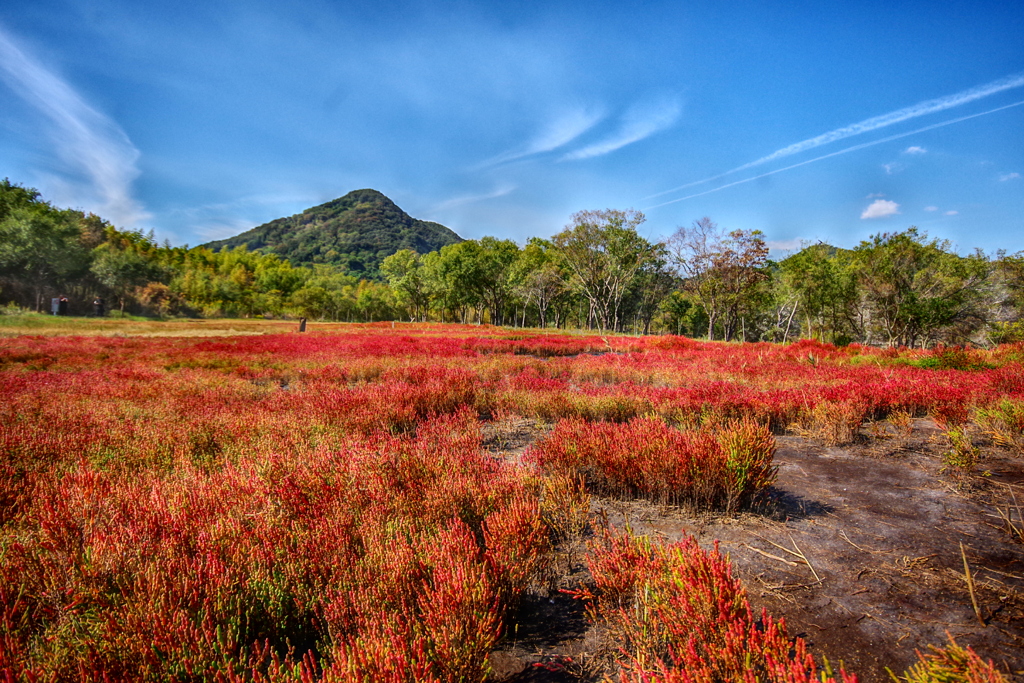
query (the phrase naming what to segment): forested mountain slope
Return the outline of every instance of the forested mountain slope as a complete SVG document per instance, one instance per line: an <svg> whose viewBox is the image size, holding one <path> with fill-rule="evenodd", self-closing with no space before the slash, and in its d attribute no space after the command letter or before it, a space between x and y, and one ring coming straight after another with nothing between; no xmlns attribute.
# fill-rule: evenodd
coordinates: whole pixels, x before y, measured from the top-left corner
<svg viewBox="0 0 1024 683"><path fill-rule="evenodd" d="M248 249L277 254L295 264L325 263L338 266L354 276L379 279L379 267L384 258L402 249L411 249L421 254L438 250L445 245L461 242L462 238L444 225L412 218L383 194L373 189L362 189L289 217L280 218L228 239L202 245L215 250L245 245Z"/></svg>

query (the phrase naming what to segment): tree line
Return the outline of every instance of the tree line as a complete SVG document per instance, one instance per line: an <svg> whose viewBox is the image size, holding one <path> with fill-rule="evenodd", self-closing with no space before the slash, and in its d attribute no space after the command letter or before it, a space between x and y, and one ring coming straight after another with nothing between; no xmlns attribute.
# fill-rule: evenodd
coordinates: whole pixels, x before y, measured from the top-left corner
<svg viewBox="0 0 1024 683"><path fill-rule="evenodd" d="M678 229L668 240L654 243L639 234L645 215L635 210L581 211L551 239L532 238L521 246L510 240L491 237L455 243L424 255L405 249L386 258L380 268L383 281L358 279L326 264L295 265L277 256L239 248L217 251L157 244L150 232L120 230L98 216L50 206L36 191L0 181L0 301L44 311L51 296L68 296L71 314L86 314L93 297L106 296L115 311L166 317L288 317L357 322L393 320L487 323L506 326L571 328L646 334L664 332L711 339L782 342L809 336L836 344L859 343L878 345L991 344L1024 339L1024 254L957 254L948 241L933 238L914 228L875 235L849 250L822 243L808 245L783 259L772 260L762 232L741 230L725 231L706 217Z"/></svg>

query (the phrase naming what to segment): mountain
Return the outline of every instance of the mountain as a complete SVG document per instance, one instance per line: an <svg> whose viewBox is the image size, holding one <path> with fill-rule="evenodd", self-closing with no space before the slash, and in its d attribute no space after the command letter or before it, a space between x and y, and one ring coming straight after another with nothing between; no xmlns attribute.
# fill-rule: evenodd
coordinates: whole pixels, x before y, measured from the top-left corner
<svg viewBox="0 0 1024 683"><path fill-rule="evenodd" d="M402 249L411 249L421 254L437 250L446 245L464 241L454 232L441 224L413 219L383 194L373 189L361 189L289 217L277 219L225 240L211 242L201 246L217 250L245 245L248 249L277 254L295 264L325 263L339 266L350 274L365 278L380 278L379 267L384 258Z"/></svg>

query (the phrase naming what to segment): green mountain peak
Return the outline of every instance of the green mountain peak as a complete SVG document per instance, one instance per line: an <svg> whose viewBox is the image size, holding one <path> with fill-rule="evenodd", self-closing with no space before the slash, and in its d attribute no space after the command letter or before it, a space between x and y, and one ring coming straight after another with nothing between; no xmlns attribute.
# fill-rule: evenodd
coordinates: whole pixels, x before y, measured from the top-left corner
<svg viewBox="0 0 1024 683"><path fill-rule="evenodd" d="M381 192L371 189L362 189L288 217L276 219L228 239L216 241L202 245L215 251L244 245L250 250L277 254L295 264L323 263L339 266L350 274L363 278L380 279L379 267L384 258L402 249L410 249L423 254L463 240L455 232L440 224L412 218Z"/></svg>

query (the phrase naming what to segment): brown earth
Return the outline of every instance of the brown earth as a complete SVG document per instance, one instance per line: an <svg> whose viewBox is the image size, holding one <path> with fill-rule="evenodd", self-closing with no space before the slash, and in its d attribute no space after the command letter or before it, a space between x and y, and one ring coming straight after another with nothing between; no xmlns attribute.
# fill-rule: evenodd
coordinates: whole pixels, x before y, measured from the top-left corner
<svg viewBox="0 0 1024 683"><path fill-rule="evenodd" d="M593 511L613 525L671 542L691 533L707 548L717 541L746 587L752 606L786 619L790 635L804 637L816 657L843 664L867 683L891 680L886 668L900 674L917 659L915 651L948 642L947 634L991 660L1013 680L1024 681L1024 543L1011 534L1004 515L1018 528L1022 527L1016 502L1024 504L1024 458L984 443L975 475L954 477L942 471L943 440L933 422L921 418L909 434L898 434L887 424L864 430L860 444L828 448L802 436L778 436L779 478L755 510L732 516L699 514L639 501L594 500ZM615 644L604 641L600 628L588 623L582 606L557 589L587 583L582 543L561 552L555 574L528 595L513 620L513 630L491 660L494 681L554 681L597 680L614 671L611 665ZM484 443L506 457L517 457L542 429L517 419L487 426ZM965 574L965 557L974 583L975 611Z"/></svg>

